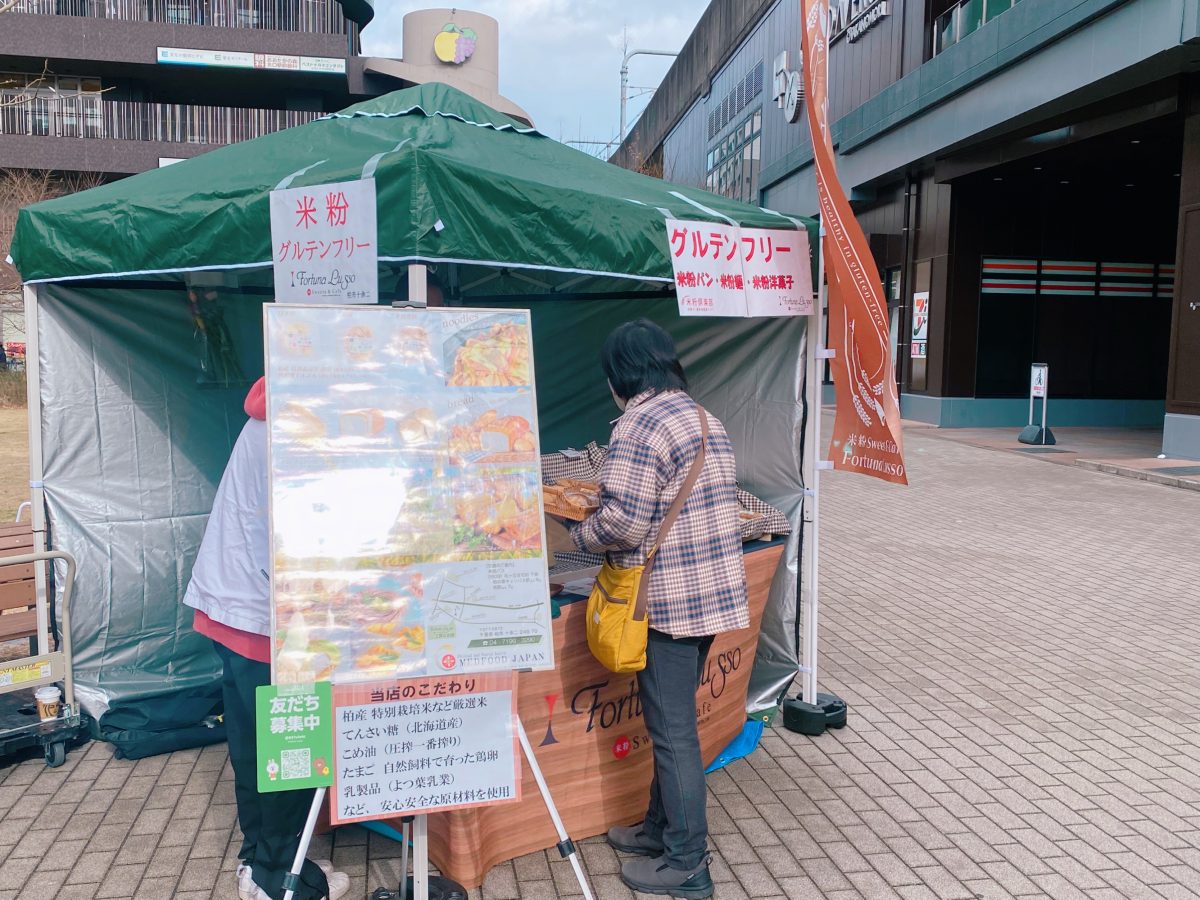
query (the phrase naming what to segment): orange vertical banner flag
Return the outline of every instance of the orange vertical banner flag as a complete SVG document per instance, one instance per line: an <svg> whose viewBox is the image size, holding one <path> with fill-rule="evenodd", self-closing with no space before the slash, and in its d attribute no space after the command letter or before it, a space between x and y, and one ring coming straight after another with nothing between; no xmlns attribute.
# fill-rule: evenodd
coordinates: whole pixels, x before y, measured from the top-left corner
<svg viewBox="0 0 1200 900"><path fill-rule="evenodd" d="M889 324L877 266L837 176L828 118L828 74L829 0L802 0L803 68L806 110L813 147L823 232L822 250L829 287L829 344L837 352L831 363L836 393L836 412L830 454L835 469L856 472L907 485L896 380L889 339Z"/></svg>

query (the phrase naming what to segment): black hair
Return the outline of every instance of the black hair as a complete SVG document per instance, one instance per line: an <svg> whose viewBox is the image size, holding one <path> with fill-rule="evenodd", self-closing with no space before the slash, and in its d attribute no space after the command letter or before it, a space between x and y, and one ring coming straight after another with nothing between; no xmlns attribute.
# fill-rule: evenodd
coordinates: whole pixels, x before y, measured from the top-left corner
<svg viewBox="0 0 1200 900"><path fill-rule="evenodd" d="M614 391L623 400L628 400L648 390L656 393L674 390L687 390L688 384L674 341L668 332L648 319L643 318L620 325L610 334L604 343L601 354L602 368Z"/></svg>

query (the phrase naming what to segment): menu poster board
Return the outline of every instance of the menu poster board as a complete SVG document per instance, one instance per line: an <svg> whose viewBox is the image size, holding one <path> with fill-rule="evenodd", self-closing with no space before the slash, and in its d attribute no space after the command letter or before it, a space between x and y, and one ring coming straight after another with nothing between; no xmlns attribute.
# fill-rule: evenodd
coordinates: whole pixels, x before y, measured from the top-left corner
<svg viewBox="0 0 1200 900"><path fill-rule="evenodd" d="M666 225L679 309L681 316L772 317L811 315L813 311L813 293L810 250L805 230L760 229L698 221L668 219Z"/></svg>
<svg viewBox="0 0 1200 900"><path fill-rule="evenodd" d="M513 672L334 686L336 764L331 818L334 825L519 801L521 793L516 711L516 680Z"/></svg>
<svg viewBox="0 0 1200 900"><path fill-rule="evenodd" d="M360 682L461 673L554 667L544 529L529 312L464 309L395 310L384 307L314 307L267 304L265 310L272 532L273 683Z"/></svg>

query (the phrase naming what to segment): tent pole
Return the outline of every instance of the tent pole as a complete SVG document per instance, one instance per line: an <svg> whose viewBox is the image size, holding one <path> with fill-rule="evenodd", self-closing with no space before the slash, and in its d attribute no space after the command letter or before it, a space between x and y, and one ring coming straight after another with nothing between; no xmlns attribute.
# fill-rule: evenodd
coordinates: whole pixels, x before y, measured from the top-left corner
<svg viewBox="0 0 1200 900"><path fill-rule="evenodd" d="M824 340L825 321L824 256L822 242L818 241L818 270L817 295L806 335L806 403L807 411L803 453L804 510L801 564L803 577L801 595L802 650L801 654L802 696L805 702L815 705L817 692L817 655L819 599L819 504L820 498L822 386L825 355Z"/></svg>
<svg viewBox="0 0 1200 900"><path fill-rule="evenodd" d="M410 306L422 308L427 306L428 295L427 268L424 264L413 264L408 265L408 301Z"/></svg>
<svg viewBox="0 0 1200 900"><path fill-rule="evenodd" d="M817 682L818 664L819 588L820 470L832 468L832 462L822 459L821 417L822 413L822 386L824 361L834 355L827 347L825 315L826 290L825 223L822 216L819 226L817 295L808 338L807 379L808 411L804 455L805 513L802 558L807 584L807 603L802 606L804 645L802 664L804 701L815 706L818 702ZM829 81L829 55L826 51L824 58L827 98ZM801 2L802 17L805 8Z"/></svg>
<svg viewBox="0 0 1200 900"><path fill-rule="evenodd" d="M428 819L426 815L419 815L414 818L413 837L413 900L429 900ZM427 266L414 263L408 266L408 302L411 307L426 308L428 299ZM403 881L407 873L401 873Z"/></svg>
<svg viewBox="0 0 1200 900"><path fill-rule="evenodd" d="M46 552L46 523L43 484L43 447L41 423L40 378L40 359L38 325L40 286L25 284L23 290L25 316L27 400L29 447L29 480L34 553ZM48 610L50 605L47 601L48 584L46 567L38 564L35 568L35 592L39 601L37 605L37 633L38 655L50 653ZM72 696L67 698L68 703L75 704Z"/></svg>

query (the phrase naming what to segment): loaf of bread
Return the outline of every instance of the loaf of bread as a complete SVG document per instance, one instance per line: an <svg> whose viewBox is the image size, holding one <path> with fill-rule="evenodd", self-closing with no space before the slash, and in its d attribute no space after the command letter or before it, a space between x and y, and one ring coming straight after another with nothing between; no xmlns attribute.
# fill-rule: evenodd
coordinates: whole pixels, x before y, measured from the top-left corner
<svg viewBox="0 0 1200 900"><path fill-rule="evenodd" d="M276 425L278 429L288 436L298 439L312 439L326 437L327 429L325 422L313 412L299 403L289 402L282 409L276 419Z"/></svg>

